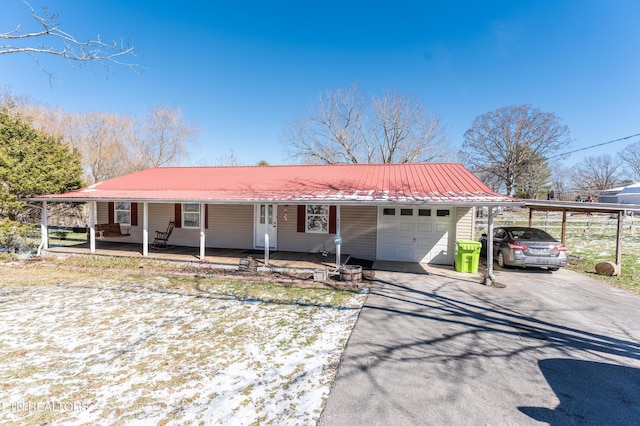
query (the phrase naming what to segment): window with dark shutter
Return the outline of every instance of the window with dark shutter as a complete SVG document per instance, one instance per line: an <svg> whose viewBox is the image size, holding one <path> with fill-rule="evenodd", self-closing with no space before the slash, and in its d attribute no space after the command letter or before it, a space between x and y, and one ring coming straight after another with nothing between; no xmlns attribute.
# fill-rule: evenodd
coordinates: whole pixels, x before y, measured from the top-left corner
<svg viewBox="0 0 640 426"><path fill-rule="evenodd" d="M297 232L318 233L330 233L335 234L337 231L337 210L336 206L318 205L298 205L297 212Z"/></svg>

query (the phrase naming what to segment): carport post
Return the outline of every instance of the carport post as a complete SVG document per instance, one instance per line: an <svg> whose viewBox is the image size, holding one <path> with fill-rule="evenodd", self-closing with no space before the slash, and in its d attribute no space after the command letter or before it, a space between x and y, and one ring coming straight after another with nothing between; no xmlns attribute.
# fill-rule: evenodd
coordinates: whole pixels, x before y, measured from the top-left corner
<svg viewBox="0 0 640 426"><path fill-rule="evenodd" d="M488 219L487 242L487 250L486 254L487 258L487 274L483 281L484 285L492 286L495 281L495 277L493 273L493 207L489 206L488 209Z"/></svg>
<svg viewBox="0 0 640 426"><path fill-rule="evenodd" d="M623 223L623 218L626 211L620 210L622 211L618 211L617 226L617 234L616 239L617 237L616 250L616 264L618 268L620 275L621 273L621 245L622 241Z"/></svg>

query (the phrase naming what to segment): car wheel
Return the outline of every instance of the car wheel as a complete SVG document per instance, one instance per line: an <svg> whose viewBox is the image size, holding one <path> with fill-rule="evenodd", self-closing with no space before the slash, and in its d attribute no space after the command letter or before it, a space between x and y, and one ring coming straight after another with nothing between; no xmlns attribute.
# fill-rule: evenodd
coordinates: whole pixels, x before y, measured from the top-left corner
<svg viewBox="0 0 640 426"><path fill-rule="evenodd" d="M548 270L552 272L558 271L561 268L557 267L549 267Z"/></svg>
<svg viewBox="0 0 640 426"><path fill-rule="evenodd" d="M504 255L503 255L502 251L499 251L497 257L497 262L500 267L503 268L506 266L505 263Z"/></svg>

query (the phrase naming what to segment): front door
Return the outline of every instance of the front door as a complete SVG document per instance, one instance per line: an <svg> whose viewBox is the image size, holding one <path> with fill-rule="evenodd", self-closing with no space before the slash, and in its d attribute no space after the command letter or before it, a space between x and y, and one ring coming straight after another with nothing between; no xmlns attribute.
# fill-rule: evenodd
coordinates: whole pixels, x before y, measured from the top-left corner
<svg viewBox="0 0 640 426"><path fill-rule="evenodd" d="M269 204L255 205L254 221L255 219L255 234L254 238L255 244L255 248L265 248L265 236L268 232L269 244L269 248L275 250L277 247L277 205ZM266 222L266 214L268 211L268 225Z"/></svg>

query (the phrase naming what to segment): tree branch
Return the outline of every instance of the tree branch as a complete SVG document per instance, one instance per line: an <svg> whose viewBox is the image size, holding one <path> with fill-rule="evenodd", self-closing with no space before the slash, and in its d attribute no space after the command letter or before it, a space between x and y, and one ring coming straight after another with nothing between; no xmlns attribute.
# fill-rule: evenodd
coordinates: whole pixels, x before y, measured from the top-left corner
<svg viewBox="0 0 640 426"><path fill-rule="evenodd" d="M24 53L32 56L39 55L50 55L59 56L71 61L84 63L91 62L97 62L108 68L107 63L111 63L128 67L135 70L140 66L125 60L126 57L136 57L134 49L123 39L109 43L103 42L99 34L93 39L82 41L60 29L55 15L45 12L45 16L38 15L34 9L27 1L23 0L24 4L30 9L32 18L43 28L39 31L21 32L21 24L13 30L6 32L0 33L0 40L6 40L5 44L0 44L0 55L7 54Z"/></svg>

